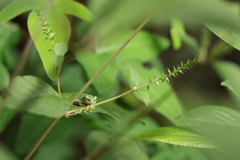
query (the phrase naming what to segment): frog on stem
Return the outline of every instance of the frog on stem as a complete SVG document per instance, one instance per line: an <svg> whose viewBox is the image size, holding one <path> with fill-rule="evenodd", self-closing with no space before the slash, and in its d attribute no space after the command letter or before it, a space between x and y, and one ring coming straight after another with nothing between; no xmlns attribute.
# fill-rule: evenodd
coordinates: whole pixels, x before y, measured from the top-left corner
<svg viewBox="0 0 240 160"><path fill-rule="evenodd" d="M94 96L89 94L83 93L84 94L80 95L78 99L76 99L76 100L73 104L76 106L84 107L89 106L96 103L97 99L97 96Z"/></svg>
<svg viewBox="0 0 240 160"><path fill-rule="evenodd" d="M66 111L65 117L67 117L68 119L68 117L73 115L86 113L90 111L94 108L93 104L95 104L97 100L97 96L94 96L89 94L83 93L83 94L79 96L67 112Z"/></svg>

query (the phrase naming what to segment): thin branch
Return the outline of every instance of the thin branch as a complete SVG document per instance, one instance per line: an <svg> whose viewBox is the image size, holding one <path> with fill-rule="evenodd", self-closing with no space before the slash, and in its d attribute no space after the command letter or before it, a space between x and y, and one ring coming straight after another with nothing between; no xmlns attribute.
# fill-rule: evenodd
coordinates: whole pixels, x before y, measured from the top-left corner
<svg viewBox="0 0 240 160"><path fill-rule="evenodd" d="M143 27L149 20L149 18L148 18L144 20L132 34L120 47L109 59L93 76L81 89L69 103L71 106L77 98L86 90L89 86L97 77L109 64L124 48L132 39Z"/></svg>
<svg viewBox="0 0 240 160"><path fill-rule="evenodd" d="M55 118L48 127L45 131L37 141L25 157L24 160L29 160L31 157L33 153L34 153L41 143L43 141L50 131L55 125L59 120L61 118Z"/></svg>
<svg viewBox="0 0 240 160"><path fill-rule="evenodd" d="M99 102L100 103L93 104L90 106L83 107L79 109L73 110L66 112L65 116L68 117L78 114L88 113L90 111L96 106L101 105L105 103L107 103L114 100L126 95L130 93L138 90L143 87L149 87L152 83L156 83L158 86L158 81L163 81L166 79L168 82L170 78L179 76L179 73L182 73L182 75L184 71L188 70L198 63L198 61L199 60L195 59L191 61L189 60L184 64L185 63L180 63L182 64L176 67L174 65L173 69L174 67L173 71L170 71L168 68L168 74L162 74L162 77L158 78L156 77L154 80L150 80L150 82L143 84L137 87L138 86L136 86L132 89L121 94L112 98Z"/></svg>
<svg viewBox="0 0 240 160"><path fill-rule="evenodd" d="M12 75L11 76L11 80L12 80L17 76L21 74L23 70L30 55L32 49L34 45L33 46L33 42L31 38L29 37L25 46L21 55L21 57Z"/></svg>
<svg viewBox="0 0 240 160"><path fill-rule="evenodd" d="M95 104L92 104L92 106L95 106L93 107L100 105L105 104L103 103L107 103L114 100L124 96L132 92L136 91L141 88L149 85L156 82L156 81L161 80L167 77L168 76L164 76L164 77L154 79L153 81L146 83L138 87L134 87L134 88L119 95L114 97L100 102ZM83 107L79 109L73 110L66 112L66 117L69 117L75 115L74 113L83 111L84 110L90 107L88 105L87 107Z"/></svg>

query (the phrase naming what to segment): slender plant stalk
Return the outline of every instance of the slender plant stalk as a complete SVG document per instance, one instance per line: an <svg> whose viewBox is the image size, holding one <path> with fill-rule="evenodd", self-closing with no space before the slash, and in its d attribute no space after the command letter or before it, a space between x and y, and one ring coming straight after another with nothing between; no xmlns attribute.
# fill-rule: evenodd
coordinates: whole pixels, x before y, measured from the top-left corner
<svg viewBox="0 0 240 160"><path fill-rule="evenodd" d="M48 127L45 131L41 136L30 150L26 156L25 156L24 160L29 160L33 154L39 146L44 139L55 125L59 120L61 118L55 118Z"/></svg>
<svg viewBox="0 0 240 160"><path fill-rule="evenodd" d="M149 18L145 19L131 35L120 47L109 59L93 76L81 89L69 103L71 106L75 100L86 90L89 86L97 77L109 64L124 48L132 39L143 27L149 20Z"/></svg>
<svg viewBox="0 0 240 160"><path fill-rule="evenodd" d="M11 80L12 80L17 76L21 74L23 70L30 55L32 49L34 45L33 46L33 42L31 38L29 37L21 55L22 55L16 67L14 68L16 68L11 76Z"/></svg>
<svg viewBox="0 0 240 160"><path fill-rule="evenodd" d="M147 19L145 19L133 33L120 47L113 55L94 75L82 88L76 95L69 103L71 105L72 105L76 98L77 99L87 88L96 78L108 65L124 48L132 39L142 28L149 20L149 18ZM24 159L25 160L29 160L33 154L51 130L59 120L61 118L55 118L47 128L43 134L41 136L30 150ZM57 77L57 81L59 97L61 97L60 82L59 77ZM57 75L58 73L58 67L57 69Z"/></svg>
<svg viewBox="0 0 240 160"><path fill-rule="evenodd" d="M183 72L189 69L198 63L198 61L199 60L195 59L191 61L188 60L185 64L183 63L180 64L182 65L175 67L174 67L173 71L170 71L168 68L168 74L163 74L162 77L158 78L156 76L154 80L151 80L150 78L150 82L143 84L139 86L135 86L134 88L119 95L101 102L94 104L93 104L90 106L83 107L79 109L73 110L66 112L65 116L67 117L72 116L78 114L86 113L90 111L96 106L112 101L128 94L132 92L136 91L141 88L147 86L149 89L149 87L152 83L156 83L159 86L158 81L163 81L166 79L168 82L171 77L175 77L179 76L179 73L182 73L183 75Z"/></svg>
<svg viewBox="0 0 240 160"><path fill-rule="evenodd" d="M56 73L57 77L56 81L57 81L58 92L58 96L61 97L61 88L59 74L59 67L56 67Z"/></svg>
<svg viewBox="0 0 240 160"><path fill-rule="evenodd" d="M45 138L51 130L59 120L61 118L55 118L47 128L45 131L40 137L34 145L30 150L26 156L25 156L24 160L29 160L33 154L39 146L41 143ZM57 80L58 92L58 96L61 97L60 81L58 73L58 67L56 67Z"/></svg>
<svg viewBox="0 0 240 160"><path fill-rule="evenodd" d="M98 103L92 105L94 106L103 105L101 104L107 103L114 100L124 96L132 92L136 91L141 88L149 85L156 82L156 81L166 78L166 76L163 77L154 79L153 81L146 83L138 87L134 87L134 88L123 93L119 95L109 99L102 101ZM69 110L66 114L67 117L74 115L73 113L86 109L88 106L86 107L82 107L82 108L70 111Z"/></svg>
<svg viewBox="0 0 240 160"><path fill-rule="evenodd" d="M33 46L34 46L33 43L32 39L29 37L23 50L21 54L20 60L18 62L17 66L16 66L14 71L11 76L10 80L10 84L11 84L14 78L22 73L22 71L23 71L27 61L28 60L32 50ZM1 102L0 105L0 112L1 112L4 106L4 100L2 104ZM4 96L4 99L7 97L8 93L5 91L2 95L3 98Z"/></svg>

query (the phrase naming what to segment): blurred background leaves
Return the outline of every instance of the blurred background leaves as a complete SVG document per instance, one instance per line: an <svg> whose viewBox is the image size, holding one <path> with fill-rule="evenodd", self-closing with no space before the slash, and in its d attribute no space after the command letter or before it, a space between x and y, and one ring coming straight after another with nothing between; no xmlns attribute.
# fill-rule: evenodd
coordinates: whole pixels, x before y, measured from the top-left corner
<svg viewBox="0 0 240 160"><path fill-rule="evenodd" d="M239 18L239 3L233 1L207 0L134 0L130 1L124 0L113 1L107 0L83 0L79 1L86 6L90 12L80 5L81 14L88 12L87 18L83 15L78 17L92 21L91 11L95 17L92 23L84 21L72 16L68 16L71 27L71 36L68 42L68 52L66 53L60 76L62 89L66 94L66 98L57 100L62 106L67 105L67 99L72 96L72 92L78 91L99 68L116 50L132 32L145 18L151 17L150 21L144 28L129 44L85 92L98 96L100 101L117 95L134 87L127 66L128 62L139 74L141 84L149 82L149 78L160 77L167 67L171 70L173 66L192 58L199 58L200 64L179 78L174 78L170 84L166 82L160 84L159 88L156 84L151 85L149 90L142 87L142 91L148 93L150 100L148 107L154 109L143 114L141 111L145 109L144 98L137 91L96 109L98 113L61 119L46 138L32 159L117 159L149 159L153 160L162 159L175 159L184 160L189 159L200 160L215 159L219 160L228 158L235 159L239 158L239 121L237 116L232 115L239 115L238 76L240 59L238 42L240 25ZM22 159L52 120L47 113L53 116L57 109L63 115L65 111L57 108L52 112L47 111L40 115L13 110L2 106L8 94L6 90L12 81L11 76L16 67L29 36L27 25L27 17L29 13L22 13L36 6L31 3L22 9L11 9L12 13L8 15L3 9L0 13L0 22L4 22L16 16L11 22L0 24L0 87L1 95L0 100L1 106L0 110L1 152L1 157L7 157L4 159ZM224 152L212 149L199 149L177 146L151 141L130 141L134 137L149 130L167 126L180 126L181 122L186 122L184 127L197 128L198 133L210 137L225 150ZM39 77L44 83L50 84L51 90L56 89L56 83L51 81L46 74L38 52L34 47L21 75L30 75ZM32 84L28 83L14 88L13 94L18 97L24 96L27 91L27 86ZM48 109L51 100L37 102ZM58 0L55 4L64 11L64 1ZM10 98L10 103L18 109L17 98ZM0 1L0 9L4 8L11 1ZM62 34L69 32L70 28L62 28ZM78 1L69 1L68 3L76 4ZM47 2L40 0L35 3ZM74 11L70 9L66 13ZM224 125L218 125L224 121Z"/></svg>

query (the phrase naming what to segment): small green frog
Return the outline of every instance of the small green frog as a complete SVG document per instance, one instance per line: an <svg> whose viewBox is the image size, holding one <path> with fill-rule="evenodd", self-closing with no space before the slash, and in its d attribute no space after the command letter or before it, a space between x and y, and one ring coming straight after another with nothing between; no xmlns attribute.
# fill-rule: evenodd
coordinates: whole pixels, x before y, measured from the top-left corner
<svg viewBox="0 0 240 160"><path fill-rule="evenodd" d="M80 95L78 99L76 99L76 100L73 104L76 106L84 107L89 106L96 103L97 99L97 96L93 96L93 95L82 93L84 94Z"/></svg>

